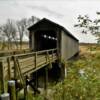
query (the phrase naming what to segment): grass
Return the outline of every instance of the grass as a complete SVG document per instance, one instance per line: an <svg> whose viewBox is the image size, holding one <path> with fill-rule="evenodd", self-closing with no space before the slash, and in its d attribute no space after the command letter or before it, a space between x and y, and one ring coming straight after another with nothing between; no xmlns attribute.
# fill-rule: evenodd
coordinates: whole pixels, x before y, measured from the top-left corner
<svg viewBox="0 0 100 100"><path fill-rule="evenodd" d="M0 52L5 51L5 53L8 49L8 43L6 41L4 46L1 41L0 43ZM16 46L13 41L12 44L9 49L10 50L20 50L20 45L18 41L17 45L19 47L16 47ZM23 42L22 45L22 49L29 49L29 43L27 42Z"/></svg>
<svg viewBox="0 0 100 100"><path fill-rule="evenodd" d="M81 46L80 49L81 50L80 55L77 59L70 61L66 62L67 72L67 76L64 81L59 83L52 87L51 86L52 91L49 95L49 96L48 100L100 100L100 53L98 47L91 46L91 48L88 46ZM40 98L34 98L34 100L43 100Z"/></svg>
<svg viewBox="0 0 100 100"><path fill-rule="evenodd" d="M32 92L33 91L28 91L27 98L29 100L44 100L44 96L38 95L39 96L34 96ZM23 93L19 93L18 97L19 99L20 100L24 100L24 94Z"/></svg>
<svg viewBox="0 0 100 100"><path fill-rule="evenodd" d="M66 66L68 71L67 76L64 81L64 82L59 83L55 86L53 88L54 93L52 95L51 93L52 100L100 100L100 52L96 52L96 48L95 51L95 53L91 53L93 52L91 50L88 51L91 51L91 52L85 51L84 50L84 55L82 52L80 56L77 60L73 61L71 61L67 62L67 66Z"/></svg>

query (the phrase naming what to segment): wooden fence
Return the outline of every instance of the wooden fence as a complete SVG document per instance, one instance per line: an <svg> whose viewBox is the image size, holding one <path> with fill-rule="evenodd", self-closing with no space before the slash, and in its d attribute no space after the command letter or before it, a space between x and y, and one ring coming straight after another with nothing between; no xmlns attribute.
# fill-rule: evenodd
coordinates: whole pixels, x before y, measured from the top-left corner
<svg viewBox="0 0 100 100"><path fill-rule="evenodd" d="M4 93L6 90L6 85L5 87L6 81L13 79L16 80L19 80L22 87L23 89L25 86L25 78L28 74L29 75L34 72L49 64L51 68L52 66L52 62L55 62L58 58L57 53L57 49L49 49L51 50L46 50L34 52L32 52L24 54L12 55L10 56L0 57L0 84L1 88L0 86L1 93Z"/></svg>

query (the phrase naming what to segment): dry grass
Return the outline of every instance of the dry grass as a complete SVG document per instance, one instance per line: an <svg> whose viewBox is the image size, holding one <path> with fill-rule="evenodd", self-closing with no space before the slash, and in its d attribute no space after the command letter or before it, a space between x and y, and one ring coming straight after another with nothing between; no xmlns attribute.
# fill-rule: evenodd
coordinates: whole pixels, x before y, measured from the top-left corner
<svg viewBox="0 0 100 100"><path fill-rule="evenodd" d="M3 49L2 44L1 42L0 44L0 52L5 51L5 52L8 51L8 44L6 43ZM13 42L9 50L20 50L20 44L18 42L18 49L14 43ZM22 49L29 49L29 43L27 42L23 42L22 47Z"/></svg>

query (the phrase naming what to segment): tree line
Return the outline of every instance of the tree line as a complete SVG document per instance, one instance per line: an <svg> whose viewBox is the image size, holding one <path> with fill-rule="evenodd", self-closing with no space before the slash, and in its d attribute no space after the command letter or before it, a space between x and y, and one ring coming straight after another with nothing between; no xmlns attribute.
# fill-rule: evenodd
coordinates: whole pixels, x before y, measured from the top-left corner
<svg viewBox="0 0 100 100"><path fill-rule="evenodd" d="M7 19L5 24L1 25L0 28L0 41L1 49L4 50L5 48L10 49L14 48L12 47L14 46L12 45L13 43L16 48L17 50L19 47L18 46L20 45L20 49L22 49L22 45L24 40L24 36L28 37L28 32L27 28L40 20L40 19L34 16L30 17L32 18L23 18L19 20Z"/></svg>

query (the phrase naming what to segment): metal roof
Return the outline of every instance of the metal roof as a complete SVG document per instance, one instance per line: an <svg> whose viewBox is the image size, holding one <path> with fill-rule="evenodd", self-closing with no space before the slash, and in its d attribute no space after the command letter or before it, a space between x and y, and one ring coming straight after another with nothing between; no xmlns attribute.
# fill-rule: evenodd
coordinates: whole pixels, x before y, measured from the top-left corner
<svg viewBox="0 0 100 100"><path fill-rule="evenodd" d="M60 25L48 19L44 18L42 19L28 28L28 30L32 30L36 25L44 21L48 22L49 23L56 25L55 26L60 28L61 29L68 35L74 39L78 41L80 41L75 37L67 30L67 29Z"/></svg>

